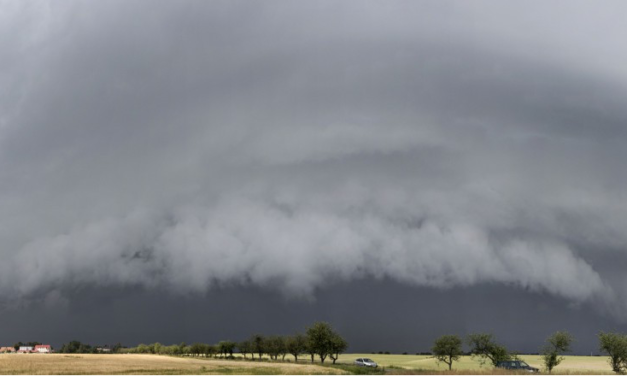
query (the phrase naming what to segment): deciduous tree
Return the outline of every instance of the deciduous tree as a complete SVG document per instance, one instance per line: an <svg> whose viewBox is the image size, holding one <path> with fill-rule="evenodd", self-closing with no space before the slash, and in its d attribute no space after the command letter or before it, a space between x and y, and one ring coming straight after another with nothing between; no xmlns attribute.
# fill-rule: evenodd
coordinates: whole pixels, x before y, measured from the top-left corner
<svg viewBox="0 0 627 376"><path fill-rule="evenodd" d="M333 333L331 340L331 345L329 355L333 362L335 364L341 353L345 352L348 347L348 342L336 333Z"/></svg>
<svg viewBox="0 0 627 376"><path fill-rule="evenodd" d="M333 331L330 325L324 322L316 322L314 325L307 329L308 347L312 353L318 355L323 364L331 349L331 342L333 335Z"/></svg>
<svg viewBox="0 0 627 376"><path fill-rule="evenodd" d="M250 340L253 348L253 351L259 355L259 359L262 360L262 356L265 352L265 339L263 335L257 334L252 336Z"/></svg>
<svg viewBox="0 0 627 376"><path fill-rule="evenodd" d="M283 337L279 336L270 336L266 338L265 345L266 352L270 357L272 359L276 360L280 354L285 353L285 343Z"/></svg>
<svg viewBox="0 0 627 376"><path fill-rule="evenodd" d="M294 356L296 362L298 362L298 356L306 351L307 347L307 337L304 335L299 333L291 336L287 337L286 342L286 346L287 350L290 354Z"/></svg>
<svg viewBox="0 0 627 376"><path fill-rule="evenodd" d="M492 334L482 333L469 334L466 341L471 348L470 353L474 356L480 357L482 363L485 363L488 359L494 367L500 362L510 360L511 356L505 347L495 342Z"/></svg>
<svg viewBox="0 0 627 376"><path fill-rule="evenodd" d="M456 335L444 335L437 339L436 340L432 349L435 358L440 362L446 363L451 371L453 362L458 360L463 353L462 348L462 341L460 337Z"/></svg>
<svg viewBox="0 0 627 376"><path fill-rule="evenodd" d="M238 343L237 347L240 353L243 355L244 359L246 359L246 355L247 353L251 353L253 352L252 347L250 340L245 340L243 341Z"/></svg>
<svg viewBox="0 0 627 376"><path fill-rule="evenodd" d="M618 374L624 374L627 370L627 335L615 333L599 333L599 343L601 352L609 354L609 362L614 372Z"/></svg>
<svg viewBox="0 0 627 376"><path fill-rule="evenodd" d="M558 331L547 338L545 346L542 349L542 353L545 366L548 372L551 373L553 368L560 364L564 358L561 355L566 352L570 351L570 346L573 341L572 336L567 332Z"/></svg>
<svg viewBox="0 0 627 376"><path fill-rule="evenodd" d="M218 343L218 347L220 354L223 354L225 358L227 355L232 358L233 357L233 353L236 346L236 343L232 341L222 341Z"/></svg>
<svg viewBox="0 0 627 376"><path fill-rule="evenodd" d="M191 354L195 356L199 356L204 353L205 349L205 345L201 343L195 343L191 345Z"/></svg>

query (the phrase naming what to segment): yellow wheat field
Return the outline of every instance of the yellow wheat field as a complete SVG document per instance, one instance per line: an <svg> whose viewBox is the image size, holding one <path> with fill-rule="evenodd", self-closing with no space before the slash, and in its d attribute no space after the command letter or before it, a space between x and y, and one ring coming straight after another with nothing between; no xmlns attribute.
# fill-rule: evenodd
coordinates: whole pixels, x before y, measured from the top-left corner
<svg viewBox="0 0 627 376"><path fill-rule="evenodd" d="M189 374L337 374L347 373L342 369L325 367L309 363L309 357L303 357L300 364L285 362L252 361L240 359L230 360L164 356L160 355L132 354L0 354L0 374L157 374L166 375ZM350 365L357 357L370 357L386 368L386 373L411 373L422 374L426 373L441 374L502 374L508 371L495 369L488 365L482 365L474 358L465 356L454 364L452 373L448 371L445 365L437 363L433 357L408 355L343 354L337 363ZM606 357L566 356L562 364L555 369L555 374L612 374ZM524 356L520 357L531 365L542 369L542 363L539 356ZM293 361L292 356L285 358Z"/></svg>
<svg viewBox="0 0 627 376"><path fill-rule="evenodd" d="M342 373L342 370L309 364L258 362L235 360L185 358L155 355L135 354L24 354L0 354L0 374L335 374Z"/></svg>
<svg viewBox="0 0 627 376"><path fill-rule="evenodd" d="M347 364L353 363L354 359L363 357L372 359L381 366L386 367L392 366L412 370L416 370L440 372L448 372L448 366L437 362L432 356L416 355L398 355L394 354L390 355L370 354L342 354L337 362ZM558 374L614 374L608 362L608 357L604 356L576 356L566 355L561 364L554 369L553 373ZM469 373L491 373L494 369L491 364L481 364L479 359L469 356L462 356L461 359L453 364L453 370L456 372ZM542 357L538 355L522 355L519 357L530 365L543 370L543 364ZM496 369L497 374L505 371Z"/></svg>

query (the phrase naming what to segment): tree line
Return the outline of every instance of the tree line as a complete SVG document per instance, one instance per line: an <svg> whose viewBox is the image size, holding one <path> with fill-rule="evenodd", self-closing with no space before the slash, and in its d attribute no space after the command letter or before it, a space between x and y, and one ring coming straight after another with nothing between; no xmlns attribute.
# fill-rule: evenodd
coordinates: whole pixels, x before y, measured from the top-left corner
<svg viewBox="0 0 627 376"><path fill-rule="evenodd" d="M166 346L159 343L143 344L130 348L117 344L111 348L111 353L132 353L233 358L235 353L241 354L244 359L261 360L265 354L272 360L285 360L286 356L291 355L296 363L301 355L310 357L312 364L317 357L321 363L330 358L334 365L340 355L348 349L348 343L326 322L316 322L304 332L285 336L256 334L240 342L227 340L212 344L196 343L189 345L183 343ZM436 340L429 354L452 369L453 364L466 354L479 358L480 363L490 363L495 366L504 361L517 360L519 356L496 341L492 334L484 333L469 334L464 340L459 335L443 335ZM627 374L627 334L601 332L598 336L600 352L609 356L609 363L616 374ZM545 368L549 373L563 361L563 354L569 352L574 339L568 332L558 331L547 338L540 351ZM98 348L76 341L61 346L60 353L96 353ZM16 348L20 345L34 345L40 343L33 342L24 344L20 343L15 344ZM464 343L469 347L469 352L464 352Z"/></svg>
<svg viewBox="0 0 627 376"><path fill-rule="evenodd" d="M438 361L448 365L449 369L452 369L453 362L458 361L463 354L463 346L464 341L470 348L469 354L480 359L482 363L490 362L495 367L501 362L519 359L516 354L511 352L504 346L496 342L492 334L480 333L467 335L465 341L457 335L445 335L437 338L432 348L433 355ZM599 333L599 348L602 353L609 355L609 362L614 372L618 374L625 374L627 370L627 335L615 333L603 333ZM575 338L566 331L558 331L547 338L540 352L543 360L544 366L549 373L564 360L563 354L570 351L570 347Z"/></svg>
<svg viewBox="0 0 627 376"><path fill-rule="evenodd" d="M195 343L190 345L184 343L166 346L159 343L149 344L141 344L133 348L122 348L117 352L188 356L234 358L233 354L237 352L247 359L262 359L265 354L272 360L285 360L287 355L291 355L297 363L300 356L309 356L312 364L317 357L322 364L329 358L335 364L340 354L344 353L348 347L348 342L327 323L323 322L316 322L303 333L297 333L293 335L273 335L267 336L260 334L256 334L240 342L236 342L228 340L221 341L216 344Z"/></svg>
<svg viewBox="0 0 627 376"><path fill-rule="evenodd" d="M119 353L123 346L119 343L111 347L106 346L108 345L100 346L94 346L74 340L64 344L63 344L59 350L60 353L69 353L76 354L74 353L86 354L90 354L102 353L104 348L109 350L107 352L115 353Z"/></svg>

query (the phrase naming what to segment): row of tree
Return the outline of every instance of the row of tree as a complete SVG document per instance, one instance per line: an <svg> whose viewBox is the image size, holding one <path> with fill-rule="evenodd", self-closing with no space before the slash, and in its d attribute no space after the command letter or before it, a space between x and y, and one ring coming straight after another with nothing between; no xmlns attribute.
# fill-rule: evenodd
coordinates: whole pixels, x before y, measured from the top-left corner
<svg viewBox="0 0 627 376"><path fill-rule="evenodd" d="M322 364L328 357L335 363L341 353L345 352L348 347L347 341L334 330L327 322L316 322L303 333L298 333L294 335L284 336L277 335L267 336L256 334L241 342L224 341L214 344L195 343L191 345L184 344L165 346L159 343L147 345L141 344L133 348L121 349L122 352L137 353L165 354L170 355L215 357L232 358L234 353L239 352L246 359L250 354L250 359L261 359L265 355L274 360L284 360L288 354L293 356L296 363L300 355L309 355L312 363L317 356Z"/></svg>
<svg viewBox="0 0 627 376"><path fill-rule="evenodd" d="M120 352L120 350L124 347L119 343L111 347L106 346L108 345L100 346L94 346L74 340L62 345L58 352L63 353L80 353L84 354L93 353L101 353L105 351L112 353Z"/></svg>
<svg viewBox="0 0 627 376"><path fill-rule="evenodd" d="M496 342L492 334L479 333L468 335L465 342L470 348L469 354L479 357L482 363L490 362L495 366L501 362L517 359L517 355L511 352L504 346ZM599 333L599 344L601 352L609 355L609 361L613 371L619 374L627 373L627 335L615 333ZM549 373L564 359L562 355L570 351L570 347L574 339L568 332L557 332L548 337L540 352L543 358L544 365ZM453 362L458 360L463 354L463 339L456 335L445 335L436 340L432 349L433 356L439 361L448 365L451 370Z"/></svg>
<svg viewBox="0 0 627 376"><path fill-rule="evenodd" d="M328 323L316 322L303 333L287 336L272 335L268 336L257 334L241 342L221 341L215 345L199 343L188 345L184 343L167 346L157 343L148 345L141 344L133 348L126 348L119 344L112 347L111 352L163 354L170 355L232 358L235 352L242 354L244 358L261 359L265 355L274 360L285 360L286 355L292 355L297 363L300 355L309 355L312 363L317 356L322 364L329 357L334 364L341 354L348 348L348 344ZM504 346L496 342L492 334L476 333L467 336L464 340L456 335L445 335L437 339L432 348L432 354L437 360L446 364L452 369L452 364L465 354L463 348L465 342L470 349L467 353L480 359L482 363L489 362L496 367L501 362L517 359L517 354L511 352ZM619 374L627 373L627 335L615 333L599 333L599 346L601 351L609 356L609 362L613 371ZM564 359L562 355L569 351L574 338L567 332L557 332L548 337L541 351L545 367L549 373ZM60 353L96 353L98 348L76 341L61 346ZM19 343L15 345L31 345Z"/></svg>

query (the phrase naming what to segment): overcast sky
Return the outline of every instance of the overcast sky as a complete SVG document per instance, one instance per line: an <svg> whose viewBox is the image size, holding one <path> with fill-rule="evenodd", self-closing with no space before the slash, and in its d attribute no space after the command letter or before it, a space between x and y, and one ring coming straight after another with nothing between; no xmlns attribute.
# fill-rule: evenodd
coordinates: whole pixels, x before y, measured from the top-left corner
<svg viewBox="0 0 627 376"><path fill-rule="evenodd" d="M75 338L94 342L211 341L242 338L254 332L293 332L321 318L344 330L354 350L425 351L437 334L492 331L505 343L532 352L551 331L566 329L579 335L578 352L594 351L597 331L627 329L627 302L627 95L626 2L526 1L372 1L265 2L207 1L0 1L0 341L33 340L58 343ZM54 325L32 324L43 310Z"/></svg>

